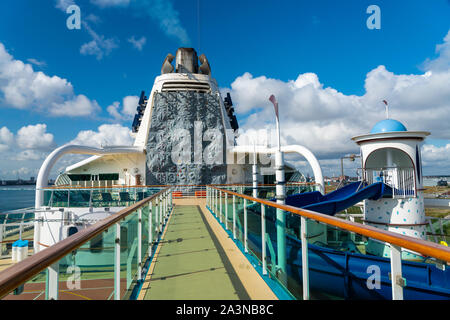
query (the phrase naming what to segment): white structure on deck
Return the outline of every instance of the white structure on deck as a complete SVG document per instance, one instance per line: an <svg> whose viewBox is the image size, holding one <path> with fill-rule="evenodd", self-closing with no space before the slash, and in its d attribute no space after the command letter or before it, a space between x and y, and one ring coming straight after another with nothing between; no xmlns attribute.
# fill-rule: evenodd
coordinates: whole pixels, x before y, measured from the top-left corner
<svg viewBox="0 0 450 320"><path fill-rule="evenodd" d="M404 125L397 120L387 119L379 122L374 126L370 133L352 138L361 148L363 175L364 179L370 184L376 182L383 182L392 188L392 196L388 198L384 197L378 200L364 200L364 219L367 224L375 227L409 236L426 240L426 225L424 203L422 170L420 149L420 145L430 133L422 131L408 131ZM370 254L386 257L390 257L390 248L383 243L370 240L366 250ZM404 251L401 256L405 259L418 259L414 253Z"/></svg>

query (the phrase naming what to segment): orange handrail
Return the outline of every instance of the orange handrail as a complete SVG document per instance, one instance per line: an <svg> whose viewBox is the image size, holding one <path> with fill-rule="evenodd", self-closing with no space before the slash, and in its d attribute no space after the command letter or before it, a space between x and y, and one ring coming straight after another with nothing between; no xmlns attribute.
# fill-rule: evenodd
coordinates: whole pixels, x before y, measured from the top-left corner
<svg viewBox="0 0 450 320"><path fill-rule="evenodd" d="M375 239L402 247L424 255L436 258L443 261L450 262L450 248L445 246L388 231L383 230L370 226L364 225L330 216L320 213L308 210L301 209L287 205L278 204L269 200L261 199L214 187L211 188L233 195L255 202L261 203L268 206L281 209L285 211L336 227L345 230L366 236Z"/></svg>
<svg viewBox="0 0 450 320"><path fill-rule="evenodd" d="M91 226L86 228L63 240L33 255L22 261L15 264L0 272L0 299L15 289L23 284L34 276L73 251L76 250L85 243L115 224L126 218L130 214L141 208L168 190L164 189L157 193L136 203L131 206L120 211L102 220Z"/></svg>

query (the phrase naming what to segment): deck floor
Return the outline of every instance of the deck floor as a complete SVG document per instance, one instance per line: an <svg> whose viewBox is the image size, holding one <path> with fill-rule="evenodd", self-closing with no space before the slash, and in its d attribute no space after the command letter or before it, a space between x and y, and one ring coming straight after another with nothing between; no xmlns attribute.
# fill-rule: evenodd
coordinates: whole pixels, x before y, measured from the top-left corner
<svg viewBox="0 0 450 320"><path fill-rule="evenodd" d="M168 224L159 247L158 247L138 299L151 300L187 300L196 299L223 300L276 299L276 297L250 264L210 213L205 207L204 202L199 201L179 200L175 205L174 210L169 219Z"/></svg>

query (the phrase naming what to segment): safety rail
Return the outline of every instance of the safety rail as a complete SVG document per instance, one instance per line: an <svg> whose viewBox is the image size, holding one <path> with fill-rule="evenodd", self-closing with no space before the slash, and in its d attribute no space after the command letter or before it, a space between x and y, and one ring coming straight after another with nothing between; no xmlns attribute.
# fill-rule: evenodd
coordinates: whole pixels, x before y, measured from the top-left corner
<svg viewBox="0 0 450 320"><path fill-rule="evenodd" d="M142 187L138 188L124 187L117 187L99 188L95 187L89 188L67 187L49 188L42 189L44 196L43 207L113 207L128 206L133 202L140 201L165 187L154 187Z"/></svg>
<svg viewBox="0 0 450 320"><path fill-rule="evenodd" d="M301 274L302 299L310 299L310 285L309 272L317 273L317 264L312 272L308 268L308 256L311 244L311 239L321 235L317 228L317 224L335 227L346 232L358 234L389 245L391 250L390 258L389 277L386 286L390 283L393 300L403 300L403 289L406 285L406 279L402 277L402 248L429 257L435 258L437 269L445 268L445 264L450 262L450 251L448 247L354 222L299 208L241 194L232 191L210 186L207 190L207 205L225 229L229 231L233 239L240 241L245 252L255 256L262 267L262 275L270 274L271 278L277 279L283 285L287 287L285 270L280 270L279 261L280 253L276 251L270 237L269 228L273 232L279 222L273 213L270 217L269 211L275 209L284 211L291 221L284 230L288 232L284 236L298 239L303 244L308 243L308 246L301 245L298 249L301 254L301 270L297 272ZM289 254L290 259L295 261L296 253L291 250ZM314 258L317 263L318 256L314 250ZM373 256L367 255L368 259L377 259ZM296 222L291 219L297 217L297 225L293 226ZM326 271L323 276L329 276ZM322 257L327 254L321 253ZM238 218L238 211L241 212ZM348 261L343 262L348 265Z"/></svg>
<svg viewBox="0 0 450 320"><path fill-rule="evenodd" d="M376 182L382 182L388 185L392 188L392 198L399 198L416 197L416 183L415 172L414 168L385 167L387 168L368 168L364 169L364 173L365 179L369 184Z"/></svg>
<svg viewBox="0 0 450 320"><path fill-rule="evenodd" d="M46 299L58 299L59 294L65 292L59 285L62 279L66 279L68 288L80 288L81 283L88 281L97 281L96 272L104 283L108 281L113 285L114 289L110 296L117 300L128 297L132 294L133 284L137 284L142 278L144 263L152 254L153 247L158 241L172 207L171 188L166 188L90 226L4 270L0 274L0 298L4 298L10 293L20 294L27 284L40 284L45 292ZM45 277L45 290L43 279Z"/></svg>

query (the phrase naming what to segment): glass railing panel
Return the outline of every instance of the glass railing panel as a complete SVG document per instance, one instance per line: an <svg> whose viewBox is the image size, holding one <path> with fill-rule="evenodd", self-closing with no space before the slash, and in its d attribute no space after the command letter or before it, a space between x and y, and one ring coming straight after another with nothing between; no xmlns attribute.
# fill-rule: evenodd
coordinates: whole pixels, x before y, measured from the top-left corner
<svg viewBox="0 0 450 320"><path fill-rule="evenodd" d="M111 227L96 236L76 250L59 260L58 265L59 270L58 297L59 300L109 300L114 298L114 273L115 251L115 228Z"/></svg>
<svg viewBox="0 0 450 320"><path fill-rule="evenodd" d="M224 200L224 213L223 222L227 229L232 231L233 225L232 226L233 212L233 196L229 194L227 194Z"/></svg>
<svg viewBox="0 0 450 320"><path fill-rule="evenodd" d="M141 234L142 234L141 242L142 250L142 257L143 261L144 259L147 255L149 244L149 207L145 205L142 209L142 220L141 224L142 228Z"/></svg>
<svg viewBox="0 0 450 320"><path fill-rule="evenodd" d="M69 202L68 206L71 207L89 207L91 200L91 190L69 190Z"/></svg>
<svg viewBox="0 0 450 320"><path fill-rule="evenodd" d="M262 235L261 228L262 224L261 223L261 204L256 202L254 203L248 200L247 205L247 221L248 245L248 249L249 253L253 255L260 263L261 267L262 265L261 261L262 257L262 240L261 233Z"/></svg>
<svg viewBox="0 0 450 320"><path fill-rule="evenodd" d="M244 243L244 199L240 197L236 197L235 203L236 209L236 239L240 241L243 245Z"/></svg>
<svg viewBox="0 0 450 320"><path fill-rule="evenodd" d="M126 217L126 219L120 223L121 231L121 288L123 287L127 290L122 294L121 292L121 299L125 300L129 298L133 287L136 283L136 279L138 267L138 217L137 210Z"/></svg>
<svg viewBox="0 0 450 320"><path fill-rule="evenodd" d="M46 271L44 270L36 275L21 286L1 299L3 300L45 300L46 278Z"/></svg>

